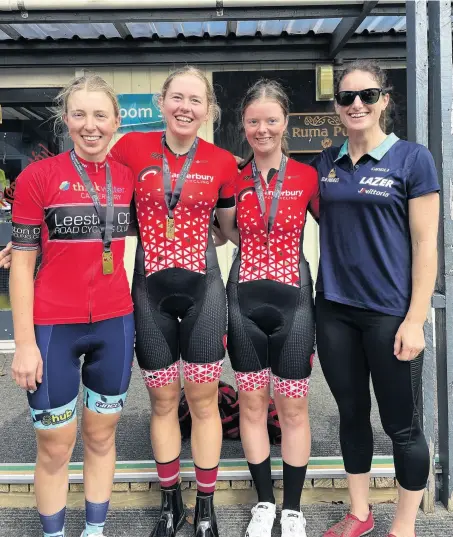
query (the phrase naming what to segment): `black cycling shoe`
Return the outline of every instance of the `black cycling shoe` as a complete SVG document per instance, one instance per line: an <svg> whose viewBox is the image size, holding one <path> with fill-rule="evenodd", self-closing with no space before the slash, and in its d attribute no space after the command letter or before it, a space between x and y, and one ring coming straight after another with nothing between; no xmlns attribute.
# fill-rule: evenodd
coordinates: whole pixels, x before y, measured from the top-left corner
<svg viewBox="0 0 453 537"><path fill-rule="evenodd" d="M196 500L194 526L195 532L195 537L219 537L213 501L213 495L208 496L197 496Z"/></svg>
<svg viewBox="0 0 453 537"><path fill-rule="evenodd" d="M182 498L180 484L178 484L177 488L169 490L163 489L161 491L161 510L158 522L151 533L149 537L175 537L178 530L182 527L185 522L185 509Z"/></svg>

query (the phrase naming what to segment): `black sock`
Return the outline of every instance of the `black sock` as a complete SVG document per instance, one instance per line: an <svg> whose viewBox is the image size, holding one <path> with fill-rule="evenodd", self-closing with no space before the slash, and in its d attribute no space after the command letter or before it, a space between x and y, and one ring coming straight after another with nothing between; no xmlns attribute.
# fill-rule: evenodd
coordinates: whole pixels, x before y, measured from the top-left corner
<svg viewBox="0 0 453 537"><path fill-rule="evenodd" d="M264 461L258 464L253 464L248 462L249 469L258 494L258 502L267 502L276 504L273 492L273 488L271 472L271 467L270 454Z"/></svg>
<svg viewBox="0 0 453 537"><path fill-rule="evenodd" d="M296 511L300 511L300 501L307 469L307 465L300 467L292 466L283 461L283 504L282 509L287 509Z"/></svg>

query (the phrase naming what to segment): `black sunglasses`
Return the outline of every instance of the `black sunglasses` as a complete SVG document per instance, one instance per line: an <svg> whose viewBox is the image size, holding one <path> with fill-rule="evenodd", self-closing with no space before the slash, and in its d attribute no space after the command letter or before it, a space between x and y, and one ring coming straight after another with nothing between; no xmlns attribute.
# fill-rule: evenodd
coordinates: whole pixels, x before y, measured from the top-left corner
<svg viewBox="0 0 453 537"><path fill-rule="evenodd" d="M358 91L339 91L335 96L336 102L341 106L350 106L354 101L357 95L360 97L361 101L365 104L371 105L376 103L379 99L381 94L384 95L387 93L387 90L380 88L371 88Z"/></svg>

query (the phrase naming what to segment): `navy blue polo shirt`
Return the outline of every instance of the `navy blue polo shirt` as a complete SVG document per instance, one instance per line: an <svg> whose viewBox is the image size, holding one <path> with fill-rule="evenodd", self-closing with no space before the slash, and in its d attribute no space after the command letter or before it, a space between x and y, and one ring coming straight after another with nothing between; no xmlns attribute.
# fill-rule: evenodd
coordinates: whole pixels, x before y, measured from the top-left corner
<svg viewBox="0 0 453 537"><path fill-rule="evenodd" d="M422 145L401 140L395 134L389 134L382 144L364 156L354 166L349 156L347 140L341 148L333 147L322 152L312 164L318 169L320 188L320 263L317 287L317 292L323 292L326 299L345 304L397 316L405 316L409 308L412 286L411 270L412 258L408 208L408 200L439 190L436 168L431 153Z"/></svg>

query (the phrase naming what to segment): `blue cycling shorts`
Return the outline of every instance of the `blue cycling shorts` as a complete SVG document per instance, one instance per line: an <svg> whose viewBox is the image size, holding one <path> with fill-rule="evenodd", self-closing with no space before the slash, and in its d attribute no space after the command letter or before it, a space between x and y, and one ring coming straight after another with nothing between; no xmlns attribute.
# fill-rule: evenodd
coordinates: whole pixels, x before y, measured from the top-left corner
<svg viewBox="0 0 453 537"><path fill-rule="evenodd" d="M34 393L27 393L35 429L52 429L66 425L76 418L76 408L81 376L84 389L84 405L91 411L102 414L120 413L124 405L130 380L133 360L135 331L133 314L97 322L84 324L35 325L36 340L43 360L43 380ZM84 355L84 364L80 368L80 357Z"/></svg>

